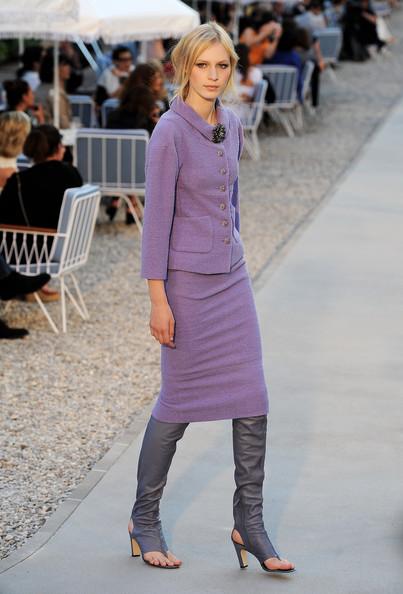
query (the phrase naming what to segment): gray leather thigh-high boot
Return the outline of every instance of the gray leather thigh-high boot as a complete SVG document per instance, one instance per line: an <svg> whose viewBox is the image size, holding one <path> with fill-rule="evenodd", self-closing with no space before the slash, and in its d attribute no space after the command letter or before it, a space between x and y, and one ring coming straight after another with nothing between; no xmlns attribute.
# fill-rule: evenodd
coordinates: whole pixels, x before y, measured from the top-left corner
<svg viewBox="0 0 403 594"><path fill-rule="evenodd" d="M233 447L235 467L235 478L236 488L233 499L234 528L240 533L244 545L239 545L233 540L241 568L247 567L246 551L248 551L258 559L264 570L282 572L286 570L270 570L264 565L264 561L273 557L281 559L271 542L264 527L263 514L263 485L265 473L264 469L266 448L267 418L265 415L254 417L233 419Z"/></svg>
<svg viewBox="0 0 403 594"><path fill-rule="evenodd" d="M151 416L146 429L139 458L137 474L137 486L136 499L132 510L131 517L134 526L130 536L136 540L140 550L136 555L133 549L133 539L132 543L132 555L137 556L141 551L142 555L151 551L159 551L166 555L168 549L162 531L159 510L160 499L167 481L167 476L176 448L177 443L182 437L189 423L171 423L158 421Z"/></svg>

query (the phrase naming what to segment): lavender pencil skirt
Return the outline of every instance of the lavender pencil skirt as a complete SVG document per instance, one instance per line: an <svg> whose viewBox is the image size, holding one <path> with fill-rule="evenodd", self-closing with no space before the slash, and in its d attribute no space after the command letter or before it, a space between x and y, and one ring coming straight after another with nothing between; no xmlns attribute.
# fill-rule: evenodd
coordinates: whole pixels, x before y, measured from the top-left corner
<svg viewBox="0 0 403 594"><path fill-rule="evenodd" d="M242 259L234 265L229 273L211 274L202 274L177 270L169 270L165 286L167 297L175 319L175 350L165 346L161 346L161 389L152 414L158 421L173 422L192 422L249 417L268 414L268 395L263 370L260 334L251 284L245 261Z"/></svg>

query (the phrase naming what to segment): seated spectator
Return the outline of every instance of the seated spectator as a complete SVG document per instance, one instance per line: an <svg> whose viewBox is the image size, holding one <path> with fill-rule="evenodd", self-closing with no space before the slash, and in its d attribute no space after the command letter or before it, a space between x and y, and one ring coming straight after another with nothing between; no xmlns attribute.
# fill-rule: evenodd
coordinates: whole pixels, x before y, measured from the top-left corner
<svg viewBox="0 0 403 594"><path fill-rule="evenodd" d="M48 124L54 124L54 61L52 52L48 52L44 57L41 64L40 73L41 85L37 88L36 95L43 106L45 121ZM67 55L60 54L59 59L59 67L58 71L59 77L59 102L60 128L66 129L71 127L72 119L72 108L67 94L65 88L66 81L70 78L71 72L71 62Z"/></svg>
<svg viewBox="0 0 403 594"><path fill-rule="evenodd" d="M70 61L70 77L65 82L65 89L68 94L72 94L76 93L78 88L82 85L83 79L83 69L81 61L82 53L78 49L76 45L69 41L64 41L60 43L60 53L68 57Z"/></svg>
<svg viewBox="0 0 403 594"><path fill-rule="evenodd" d="M257 65L262 64L265 60L270 58L275 52L281 32L281 25L275 21L271 13L264 13L261 18L252 19L248 21L242 21L242 26L239 40L241 44L245 44L249 49L249 61L251 65Z"/></svg>
<svg viewBox="0 0 403 594"><path fill-rule="evenodd" d="M133 59L130 50L124 46L119 46L112 51L112 65L108 68L104 70L98 80L95 95L95 103L99 106L101 106L105 99L119 97L124 83L133 69Z"/></svg>
<svg viewBox="0 0 403 594"><path fill-rule="evenodd" d="M45 119L42 104L35 104L35 95L28 83L25 80L17 79L4 81L3 86L6 92L7 110L14 111L25 112L30 117L32 125L36 125L44 123Z"/></svg>
<svg viewBox="0 0 403 594"><path fill-rule="evenodd" d="M304 65L308 60L313 63L314 67L311 77L310 87L311 95L311 103L314 108L318 106L319 102L320 78L321 70L315 58L315 48L314 43L318 45L318 41L314 42L312 36L309 33L306 29L297 27L296 32L296 44L295 51L299 54Z"/></svg>
<svg viewBox="0 0 403 594"><path fill-rule="evenodd" d="M143 85L149 88L152 92L161 112L166 112L169 108L169 103L164 83L163 66L156 60L149 61L149 62L137 65L135 69L130 76L127 84L133 86Z"/></svg>
<svg viewBox="0 0 403 594"><path fill-rule="evenodd" d="M120 105L118 108L110 112L107 123L107 128L118 129L145 129L151 135L159 117L160 110L156 103L155 97L151 90L143 85L134 86L130 76L123 88L121 96Z"/></svg>
<svg viewBox="0 0 403 594"><path fill-rule="evenodd" d="M297 37L297 28L295 24L291 19L283 22L283 30L277 46L276 51L272 57L264 63L280 65L294 66L298 70L297 92L298 98L301 103L303 102L302 90L303 88L303 63L300 55L296 50L298 44Z"/></svg>
<svg viewBox="0 0 403 594"><path fill-rule="evenodd" d="M16 159L22 152L23 146L26 138L29 133L31 126L30 118L25 113L18 111L11 111L0 114L0 192L11 175L17 171L17 166Z"/></svg>
<svg viewBox="0 0 403 594"><path fill-rule="evenodd" d="M0 254L0 300L10 300L20 296L30 294L39 290L50 281L50 277L48 274L41 274L34 276L26 276L12 270L7 264L3 257ZM0 320L0 339L13 339L22 338L28 334L28 330L21 328L10 328L4 321Z"/></svg>
<svg viewBox="0 0 403 594"><path fill-rule="evenodd" d="M40 79L39 72L41 63L44 53L43 47L36 45L38 46L28 46L24 49L24 53L21 57L22 67L18 69L16 77L28 83L34 93L40 84Z"/></svg>
<svg viewBox="0 0 403 594"><path fill-rule="evenodd" d="M131 75L123 87L120 104L119 108L111 112L108 117L107 128L116 129L145 129L151 135L160 115L160 111L151 89L143 85L135 86ZM106 209L106 212L110 220L114 220L119 204L119 198L114 197ZM128 208L126 214L126 224L132 224L136 221ZM135 203L132 199L133 207L141 219L142 214Z"/></svg>
<svg viewBox="0 0 403 594"><path fill-rule="evenodd" d="M260 69L255 66L250 65L249 60L249 48L244 44L238 44L236 47L236 51L238 55L239 59L234 75L235 84L239 98L243 101L248 102L252 101L255 93L256 86L262 79L262 73Z"/></svg>
<svg viewBox="0 0 403 594"><path fill-rule="evenodd" d="M7 181L1 194L0 207L0 223L28 227L44 228L53 230L57 229L60 212L65 190L74 187L82 186L82 179L77 169L62 161L65 149L61 142L62 138L56 127L44 124L33 129L28 136L24 145L24 154L33 160L34 164L31 168L13 174ZM59 298L58 292L45 287L41 292L41 298L45 301L53 301ZM47 246L50 251L52 239ZM38 241L38 249L42 248Z"/></svg>
<svg viewBox="0 0 403 594"><path fill-rule="evenodd" d="M60 211L65 189L82 185L82 179L77 169L67 164L62 162L65 149L61 142L62 138L56 127L45 124L33 129L28 136L24 145L24 154L33 160L34 165L30 168L12 175L5 184L0 201L0 222L22 226L57 229Z"/></svg>
<svg viewBox="0 0 403 594"><path fill-rule="evenodd" d="M303 31L305 31L310 48L306 55L306 59L310 59L315 65L312 77L311 84L312 106L317 107L319 103L320 74L326 67L326 65L321 52L319 40L315 36L315 31L326 27L326 22L322 8L322 4L321 0L310 0L309 4L307 4L305 12L295 17L295 21L300 29L299 37L301 37Z"/></svg>
<svg viewBox="0 0 403 594"><path fill-rule="evenodd" d="M295 17L295 20L298 26L305 29L312 35L314 35L315 31L326 28L327 24L323 10L323 5L321 0L311 0L305 12Z"/></svg>

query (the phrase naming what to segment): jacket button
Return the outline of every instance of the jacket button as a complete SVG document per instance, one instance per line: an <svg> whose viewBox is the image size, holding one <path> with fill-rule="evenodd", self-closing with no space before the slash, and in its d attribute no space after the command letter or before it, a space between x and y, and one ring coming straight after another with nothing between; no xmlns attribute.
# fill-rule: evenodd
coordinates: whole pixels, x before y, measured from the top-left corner
<svg viewBox="0 0 403 594"><path fill-rule="evenodd" d="M227 171L225 168L221 168L223 169L220 169L220 172L223 176L224 175L228 172Z"/></svg>
<svg viewBox="0 0 403 594"><path fill-rule="evenodd" d="M224 244L228 244L230 243L230 239L229 237L225 237L223 240Z"/></svg>
<svg viewBox="0 0 403 594"><path fill-rule="evenodd" d="M224 203L220 203L219 207L222 211L223 210L226 208L226 204Z"/></svg>
<svg viewBox="0 0 403 594"><path fill-rule="evenodd" d="M224 153L223 152L222 150L218 150L217 153L218 156L221 157L222 157Z"/></svg>
<svg viewBox="0 0 403 594"><path fill-rule="evenodd" d="M226 219L222 220L221 225L226 227L226 225L227 227L229 223L228 220L224 220Z"/></svg>
<svg viewBox="0 0 403 594"><path fill-rule="evenodd" d="M219 189L223 192L226 190L226 186L225 185L221 185Z"/></svg>

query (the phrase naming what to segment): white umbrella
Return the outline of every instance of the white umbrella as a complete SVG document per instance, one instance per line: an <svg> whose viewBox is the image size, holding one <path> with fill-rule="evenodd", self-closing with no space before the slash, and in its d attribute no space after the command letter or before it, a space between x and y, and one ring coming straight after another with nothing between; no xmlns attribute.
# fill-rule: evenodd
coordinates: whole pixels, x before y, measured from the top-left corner
<svg viewBox="0 0 403 594"><path fill-rule="evenodd" d="M36 21L52 21L59 20L63 18L78 18L79 12L79 0L28 0L0 0L0 22L4 21L16 23L21 23L26 22L33 23Z"/></svg>
<svg viewBox="0 0 403 594"><path fill-rule="evenodd" d="M136 40L151 40L159 38L179 37L198 25L200 21L198 12L194 10L179 0L122 0L77 0L79 7L79 16L77 20L71 16L52 22L48 19L29 22L26 18L22 21L17 20L17 27L11 19L0 21L0 38L22 36L37 37L43 39L75 41L78 36L85 42L90 42L102 37L106 43L117 43ZM48 0L51 2L60 0Z"/></svg>
<svg viewBox="0 0 403 594"><path fill-rule="evenodd" d="M77 20L73 9L62 19L57 19L52 22L50 18L44 19L23 20L15 15L15 20L0 20L0 38L30 37L53 40L55 44L55 59L54 122L58 125L58 61L57 42L63 40L77 41L78 38L86 42L90 42L102 37L107 43L116 43L137 40L151 40L159 38L178 37L186 33L198 25L200 21L198 12L189 7L179 0L110 0L48 0L49 4L59 4L65 2L70 5L77 1L79 11ZM26 0L17 0L18 4L26 4ZM0 0L0 7L5 5L4 0Z"/></svg>

